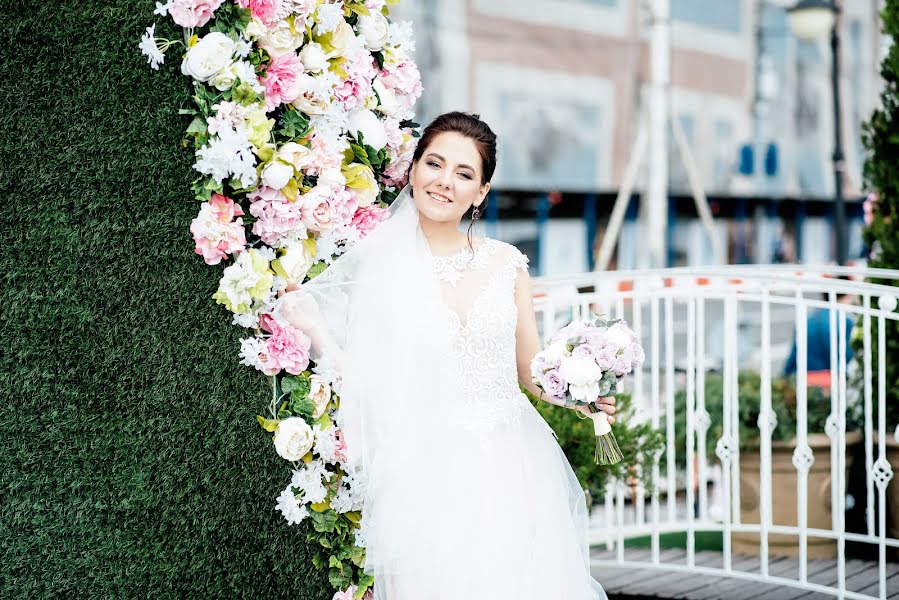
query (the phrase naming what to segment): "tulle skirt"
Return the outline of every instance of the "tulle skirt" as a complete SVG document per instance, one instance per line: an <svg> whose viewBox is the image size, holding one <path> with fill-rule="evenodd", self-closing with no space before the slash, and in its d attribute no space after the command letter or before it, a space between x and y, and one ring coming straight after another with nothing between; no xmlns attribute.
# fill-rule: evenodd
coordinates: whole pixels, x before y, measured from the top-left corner
<svg viewBox="0 0 899 600"><path fill-rule="evenodd" d="M590 576L587 540L587 514L583 490L547 424L522 395L521 418L487 428L446 426L428 428L428 435L415 441L412 448L408 437L391 449L389 440L381 450L391 458L372 464L366 512L367 571L375 576L375 600L606 600L601 586Z"/></svg>

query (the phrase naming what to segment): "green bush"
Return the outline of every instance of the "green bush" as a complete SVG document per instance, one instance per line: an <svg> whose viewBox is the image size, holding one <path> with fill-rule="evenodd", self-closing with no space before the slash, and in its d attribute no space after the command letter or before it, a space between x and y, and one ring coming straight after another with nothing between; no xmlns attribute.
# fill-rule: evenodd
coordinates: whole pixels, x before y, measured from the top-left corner
<svg viewBox="0 0 899 600"><path fill-rule="evenodd" d="M187 123L177 110L187 104L191 86L174 65L152 72L136 47L140 36L152 20L153 2L89 1L62 6L31 2L3 3L5 38L0 48L0 134L3 138L0 177L3 217L3 367L0 371L4 401L0 427L3 455L0 491L0 598L82 597L87 598L330 598L326 571L311 570L304 527L288 527L274 507L276 496L289 480L289 471L253 418L271 397L265 378L238 364L238 328L230 324L230 315L211 300L220 273L195 256L188 226L199 209L190 192L192 156L178 146Z"/></svg>
<svg viewBox="0 0 899 600"><path fill-rule="evenodd" d="M594 457L595 441L593 422L574 410L553 405L539 400L522 388L556 434L560 445L583 488L588 490L594 502L605 498L605 486L612 477L626 482L633 474L636 466L644 485L649 488L653 454L664 448L665 440L663 433L654 429L647 423L637 423L633 421L634 411L629 393L616 394L617 403L616 422L611 426L623 455L622 462L609 466L596 465Z"/></svg>
<svg viewBox="0 0 899 600"><path fill-rule="evenodd" d="M882 13L882 29L893 41L881 64L882 90L880 96L880 107L875 110L863 129L863 143L868 153L863 170L865 186L879 196L873 215L873 223L862 232L865 243L871 250L868 265L873 268L899 269L899 230L896 220L899 215L899 137L896 133L899 128L899 43L899 0L887 0ZM886 364L887 423L890 430L899 423L899 326L899 321L887 320L885 329L886 349L888 357ZM874 383L874 400L876 404L878 387L877 356L878 325L876 319L872 319L872 359ZM859 373L863 373L860 335L853 342ZM889 285L897 283L891 280L869 279L870 282Z"/></svg>

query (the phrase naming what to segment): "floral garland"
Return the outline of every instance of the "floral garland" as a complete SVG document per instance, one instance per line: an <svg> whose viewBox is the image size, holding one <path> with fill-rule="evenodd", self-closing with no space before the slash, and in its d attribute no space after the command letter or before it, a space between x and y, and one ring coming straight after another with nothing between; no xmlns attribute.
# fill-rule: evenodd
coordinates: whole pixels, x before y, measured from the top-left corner
<svg viewBox="0 0 899 600"><path fill-rule="evenodd" d="M345 445L335 414L339 402L333 370L324 362L310 363L310 339L302 332L270 315L279 292L315 277L385 217L386 210L405 181L419 133L411 109L423 90L418 69L410 54L414 51L411 24L390 22L387 6L399 0L173 0L156 4L155 15L169 17L184 30L184 41L156 37L155 24L147 28L138 45L153 69L158 69L171 46L183 46L181 72L193 79L193 107L179 112L193 116L184 141L195 149L197 177L191 191L202 204L190 227L197 253L211 266L231 259L212 298L233 313L233 323L253 331L241 341L240 362L272 377L273 394L266 417L257 417L265 431L272 433L276 452L294 466L290 483L279 495L276 508L292 526L310 519L314 566L328 569L336 600L370 597L373 580L361 570L365 559L365 520L361 510L363 479L346 464Z"/></svg>

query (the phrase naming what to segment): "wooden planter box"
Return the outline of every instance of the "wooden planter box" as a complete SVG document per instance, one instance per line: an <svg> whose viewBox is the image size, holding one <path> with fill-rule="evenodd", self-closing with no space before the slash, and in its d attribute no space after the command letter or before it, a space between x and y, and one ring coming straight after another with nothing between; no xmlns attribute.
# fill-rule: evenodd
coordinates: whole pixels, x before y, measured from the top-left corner
<svg viewBox="0 0 899 600"><path fill-rule="evenodd" d="M808 443L814 453L814 461L808 473L807 504L807 528L832 530L830 438L824 433L808 434ZM774 525L797 526L797 472L792 463L793 452L796 446L795 441L785 442L772 442L771 459L772 520ZM742 524L760 524L760 453L756 451L740 451L740 499ZM795 557L799 555L799 537L795 535L768 533L768 554ZM817 537L807 537L808 558L836 558L836 540ZM733 533L733 552L743 554L758 555L760 551L760 537L757 533ZM847 460L846 468L847 473L852 459L848 449L861 441L861 434L855 430L846 434ZM896 456L899 460L899 444L896 444ZM899 507L899 492L895 497Z"/></svg>

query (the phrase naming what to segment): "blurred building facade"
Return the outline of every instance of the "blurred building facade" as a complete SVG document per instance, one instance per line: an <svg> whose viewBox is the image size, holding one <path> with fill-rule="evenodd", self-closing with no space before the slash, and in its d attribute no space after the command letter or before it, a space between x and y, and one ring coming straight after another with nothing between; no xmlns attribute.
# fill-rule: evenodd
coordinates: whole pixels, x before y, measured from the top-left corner
<svg viewBox="0 0 899 600"><path fill-rule="evenodd" d="M426 89L418 107L418 121L424 123L440 112L457 109L477 111L498 132L500 158L494 184L497 189L576 192L614 192L620 184L643 111L643 98L649 77L649 3L636 0L416 0L395 6L394 18L412 20L416 30L418 62ZM833 110L830 82L831 54L828 40L804 42L791 35L785 8L791 0L671 0L671 112L682 124L708 195L828 200L832 195ZM879 29L880 0L843 0L839 27L842 35L841 74L843 129L847 159L846 197L862 195L862 124L878 101L880 60L883 44ZM670 193L688 194L687 177L673 140L669 141ZM746 148L753 149L755 170L752 175L740 172L741 148L745 164ZM672 231L672 240L691 238L691 226ZM765 174L759 168L766 153L774 173ZM849 244L861 244L856 230Z"/></svg>

